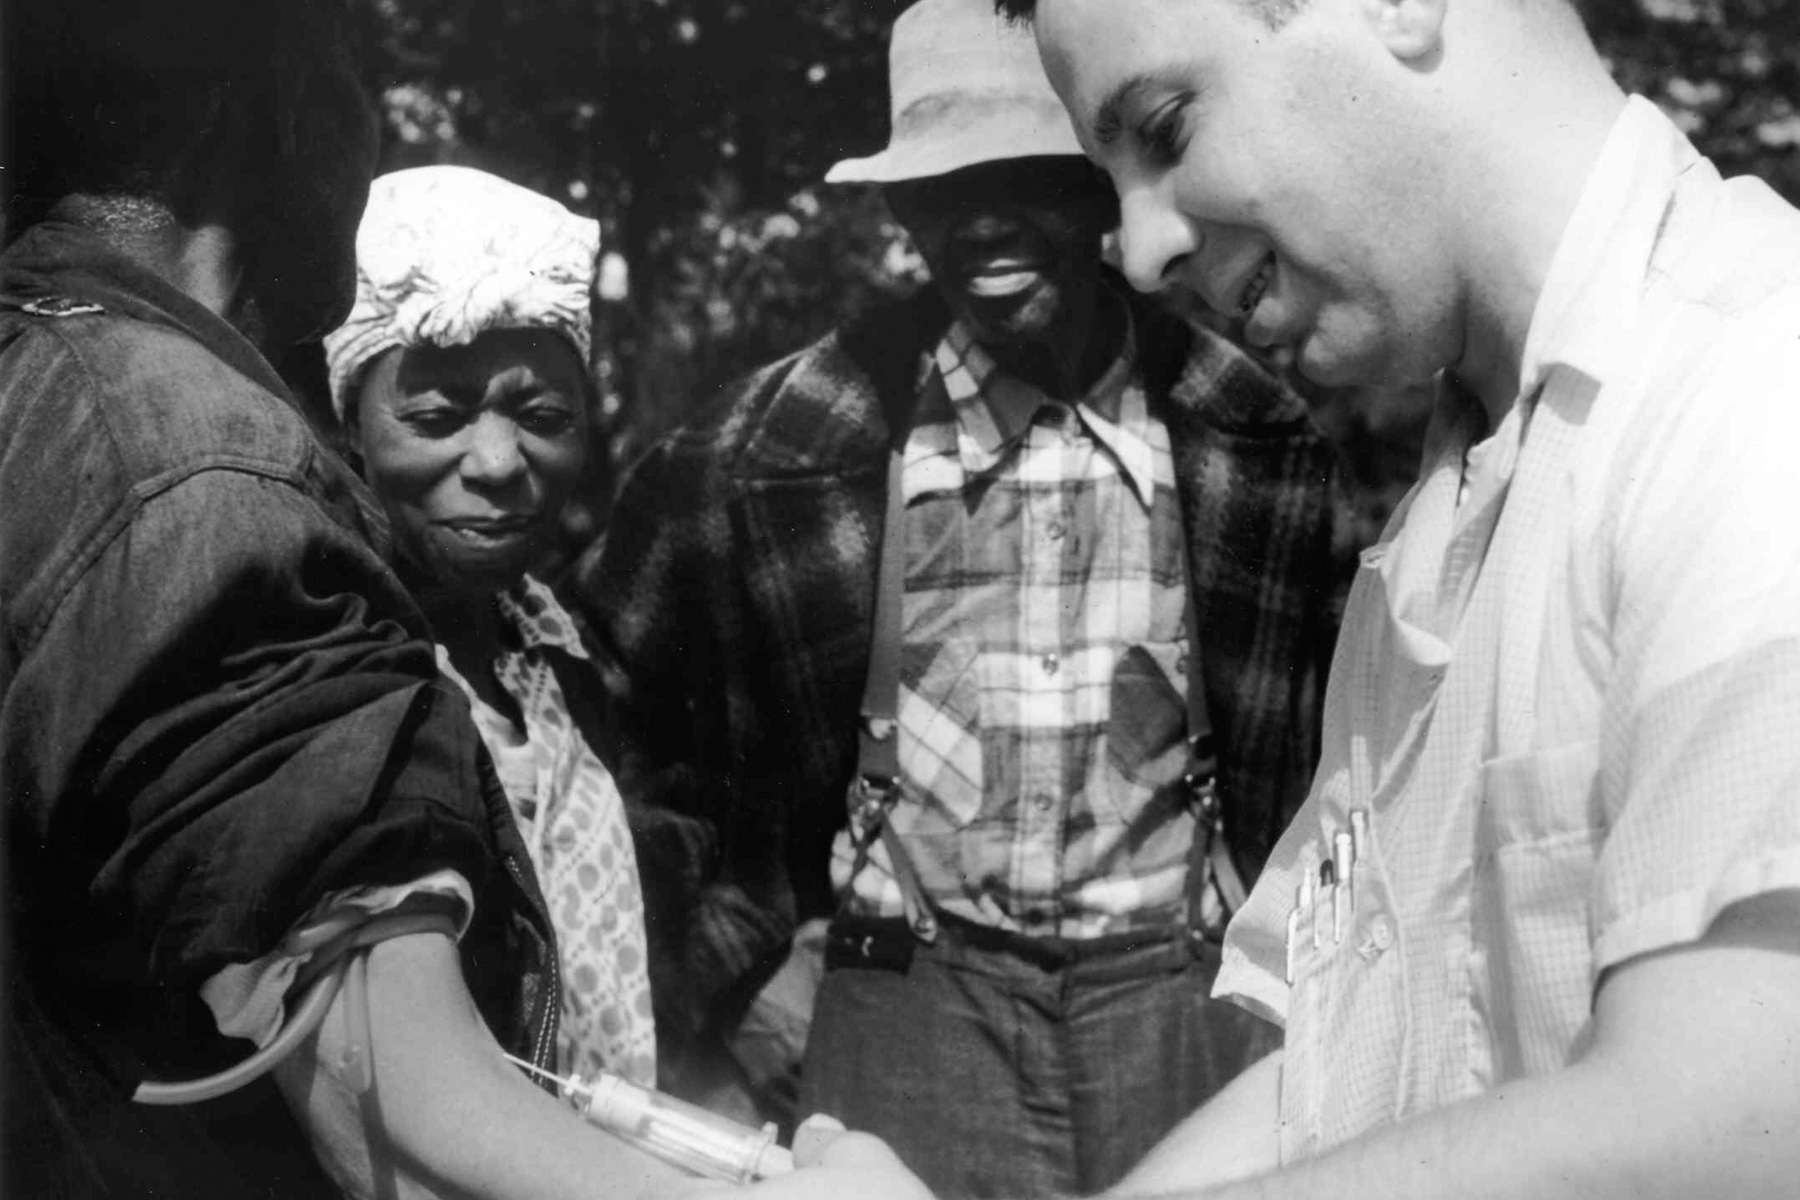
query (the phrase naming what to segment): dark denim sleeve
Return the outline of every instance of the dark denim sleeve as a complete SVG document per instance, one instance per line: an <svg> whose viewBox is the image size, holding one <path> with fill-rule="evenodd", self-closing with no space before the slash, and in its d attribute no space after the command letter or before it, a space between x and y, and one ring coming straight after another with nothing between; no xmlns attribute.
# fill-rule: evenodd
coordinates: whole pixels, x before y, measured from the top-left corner
<svg viewBox="0 0 1800 1200"><path fill-rule="evenodd" d="M460 695L436 682L434 654L410 601L376 555L293 486L246 470L204 469L142 500L107 532L104 546L59 588L18 655L0 721L14 895L24 907L20 930L57 929L69 951L57 960L69 994L81 994L84 978L105 991L137 980L146 995L179 1009L220 966L261 956L327 889L398 882L442 866L462 871L481 896L499 871L492 814L484 801L479 744Z"/></svg>

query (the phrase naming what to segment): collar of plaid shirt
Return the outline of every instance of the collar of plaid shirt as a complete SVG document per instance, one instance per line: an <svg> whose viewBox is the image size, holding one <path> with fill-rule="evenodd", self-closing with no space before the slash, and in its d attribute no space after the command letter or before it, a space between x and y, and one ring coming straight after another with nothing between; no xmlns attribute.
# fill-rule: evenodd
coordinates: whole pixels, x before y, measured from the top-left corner
<svg viewBox="0 0 1800 1200"><path fill-rule="evenodd" d="M997 471L1020 444L1034 417L1044 408L1071 409L1093 437L1115 457L1139 501L1148 509L1154 500L1155 458L1149 438L1150 415L1144 389L1134 383L1135 332L1127 305L1125 333L1119 354L1086 393L1071 405L1057 401L1037 387L1003 370L960 320L952 322L930 358L956 417L958 456L968 478ZM930 418L928 400L919 418ZM1114 293L1106 291L1109 302L1120 302Z"/></svg>

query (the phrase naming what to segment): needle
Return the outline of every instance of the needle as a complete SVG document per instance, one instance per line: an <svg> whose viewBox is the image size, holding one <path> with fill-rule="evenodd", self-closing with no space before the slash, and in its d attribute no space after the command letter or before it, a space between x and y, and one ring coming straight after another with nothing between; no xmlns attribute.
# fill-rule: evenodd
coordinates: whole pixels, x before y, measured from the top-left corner
<svg viewBox="0 0 1800 1200"><path fill-rule="evenodd" d="M556 1083L561 1086L567 1086L568 1080L534 1064L508 1053L503 1052L504 1057L517 1066Z"/></svg>

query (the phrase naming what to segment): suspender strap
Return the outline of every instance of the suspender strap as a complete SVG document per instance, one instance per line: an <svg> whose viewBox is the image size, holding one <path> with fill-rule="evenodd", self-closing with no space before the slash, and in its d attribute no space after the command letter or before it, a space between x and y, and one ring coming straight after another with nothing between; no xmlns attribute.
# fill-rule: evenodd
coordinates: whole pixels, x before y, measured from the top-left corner
<svg viewBox="0 0 1800 1200"><path fill-rule="evenodd" d="M860 773L892 781L899 778L897 747L897 709L900 690L899 661L902 641L905 555L904 450L896 448L888 458L885 516L881 538L868 672L861 704L858 748Z"/></svg>
<svg viewBox="0 0 1800 1200"><path fill-rule="evenodd" d="M909 926L926 943L936 939L937 923L909 854L887 817L899 797L898 727L897 710L900 692L899 661L902 642L905 557L904 445L891 452L887 474L887 501L880 547L869 667L860 709L857 771L848 797L855 856L850 872L852 880L864 866L877 837L886 849ZM1205 693L1197 615L1190 571L1183 614L1188 643L1187 698L1187 762L1182 782L1197 822L1189 862L1188 903L1190 928L1201 932L1204 892L1209 883L1216 886L1227 917L1243 905L1247 890L1229 854L1217 781L1216 749Z"/></svg>
<svg viewBox="0 0 1800 1200"><path fill-rule="evenodd" d="M1216 746L1206 699L1198 619L1194 596L1194 574L1190 569L1185 590L1184 621L1187 638L1186 704L1188 757L1182 781L1196 824L1189 862L1187 893L1190 929L1206 934L1223 931L1203 929L1205 891L1209 883L1216 887L1226 920L1244 904L1248 891L1232 860L1225 834L1222 804L1218 784Z"/></svg>
<svg viewBox="0 0 1800 1200"><path fill-rule="evenodd" d="M922 941L935 941L938 927L912 861L888 817L899 796L898 729L897 710L900 692L899 662L903 633L905 546L904 445L891 451L887 474L887 502L880 548L870 656L858 727L858 765L849 796L853 837L858 848L850 877L860 871L877 836L886 850L910 928Z"/></svg>

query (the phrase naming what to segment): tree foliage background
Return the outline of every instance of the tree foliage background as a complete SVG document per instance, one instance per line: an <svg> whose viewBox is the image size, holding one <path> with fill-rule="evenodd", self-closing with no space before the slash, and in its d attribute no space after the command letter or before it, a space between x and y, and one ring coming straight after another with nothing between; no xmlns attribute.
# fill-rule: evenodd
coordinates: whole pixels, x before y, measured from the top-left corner
<svg viewBox="0 0 1800 1200"><path fill-rule="evenodd" d="M911 288L923 279L920 263L872 190L826 188L818 182L833 160L878 149L887 133L886 38L906 0L364 0L386 128L383 170L443 161L479 166L550 194L603 224L595 369L601 384L604 440L614 462L628 458L726 379L798 347L877 295ZM1752 172L1800 202L1800 45L1789 0L1589 0L1588 22L1621 83L1657 101L1728 174ZM1345 447L1358 488L1358 513L1367 537L1414 471L1424 400L1416 390L1372 396L1319 394L1317 412Z"/></svg>

